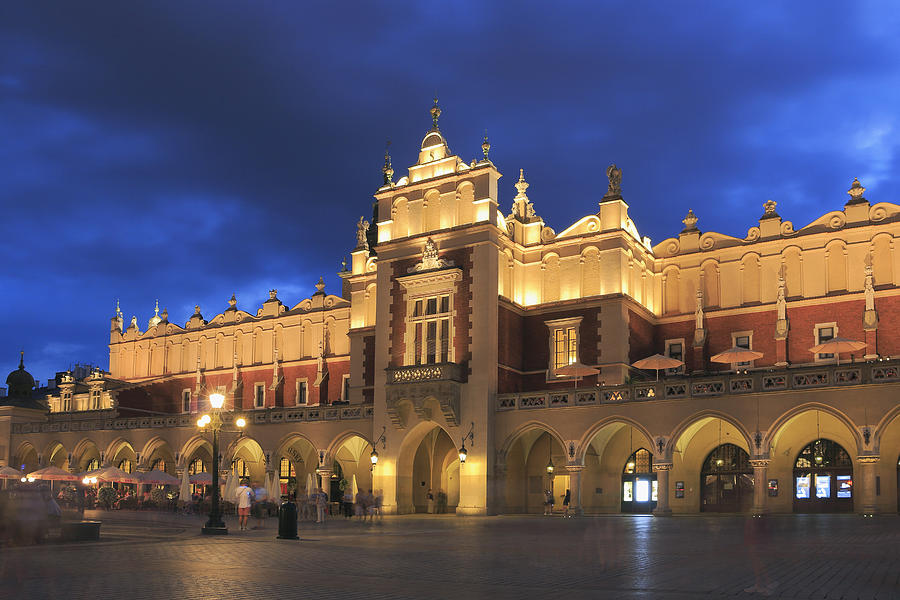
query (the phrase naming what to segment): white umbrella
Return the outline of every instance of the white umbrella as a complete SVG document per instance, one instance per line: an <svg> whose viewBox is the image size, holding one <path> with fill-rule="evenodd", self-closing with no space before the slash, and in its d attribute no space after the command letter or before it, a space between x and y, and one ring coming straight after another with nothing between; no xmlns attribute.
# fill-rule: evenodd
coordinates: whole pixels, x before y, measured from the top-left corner
<svg viewBox="0 0 900 600"><path fill-rule="evenodd" d="M0 479L19 479L23 476L22 472L9 466L5 466L0 469Z"/></svg>
<svg viewBox="0 0 900 600"><path fill-rule="evenodd" d="M179 496L179 500L183 502L191 502L191 488L189 479L188 470L184 469L182 478L180 486Z"/></svg>
<svg viewBox="0 0 900 600"><path fill-rule="evenodd" d="M237 490L237 477L232 473L230 472L226 474L227 479L223 494L224 499L229 502L235 503L235 498Z"/></svg>
<svg viewBox="0 0 900 600"><path fill-rule="evenodd" d="M355 472L352 476L351 483L351 488L354 500L355 501L356 496L358 492L358 487L357 482L356 475Z"/></svg>
<svg viewBox="0 0 900 600"><path fill-rule="evenodd" d="M135 484L140 483L140 481L136 474L130 474L114 466L110 466L101 470L95 475L99 480L109 482L114 482Z"/></svg>
<svg viewBox="0 0 900 600"><path fill-rule="evenodd" d="M190 476L189 479L190 483L197 485L212 485L212 474L205 472L201 472Z"/></svg>
<svg viewBox="0 0 900 600"><path fill-rule="evenodd" d="M313 476L311 473L308 473L307 478L307 495L312 494L315 489L315 486Z"/></svg>
<svg viewBox="0 0 900 600"><path fill-rule="evenodd" d="M79 481L78 475L77 475L54 466L49 466L42 469L29 473L26 477L37 479L52 481Z"/></svg>
<svg viewBox="0 0 900 600"><path fill-rule="evenodd" d="M271 478L270 486L268 489L269 500L276 504L280 504L281 494L281 489L280 480L277 473L273 472Z"/></svg>
<svg viewBox="0 0 900 600"><path fill-rule="evenodd" d="M837 363L839 363L839 357L840 353L845 352L853 353L865 349L868 345L864 342L862 342L840 337L836 337L816 345L809 349L813 354L834 354Z"/></svg>
<svg viewBox="0 0 900 600"><path fill-rule="evenodd" d="M180 482L178 478L158 470L152 470L152 471L136 474L139 478L141 483L147 485L178 485Z"/></svg>
<svg viewBox="0 0 900 600"><path fill-rule="evenodd" d="M567 377L575 377L575 388L577 389L578 378L594 375L601 373L599 369L585 365L579 362L573 362L556 369L555 374Z"/></svg>
<svg viewBox="0 0 900 600"><path fill-rule="evenodd" d="M676 368L681 366L685 363L680 360L658 354L653 355L637 361L631 365L634 367L647 370L652 369L656 370L657 382L659 375L659 371L663 369Z"/></svg>

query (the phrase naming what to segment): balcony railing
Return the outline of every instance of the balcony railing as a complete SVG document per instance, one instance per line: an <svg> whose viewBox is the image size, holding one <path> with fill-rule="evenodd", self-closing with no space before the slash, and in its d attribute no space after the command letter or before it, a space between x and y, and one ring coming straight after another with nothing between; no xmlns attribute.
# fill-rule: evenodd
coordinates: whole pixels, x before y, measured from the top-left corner
<svg viewBox="0 0 900 600"><path fill-rule="evenodd" d="M658 399L686 399L690 398L747 394L848 386L900 382L900 361L878 361L870 363L854 363L842 365L827 365L754 371L747 373L724 373L720 375L705 374L701 375L669 377L659 381L641 381L626 385L593 387L581 389L558 390L546 390L497 395L496 411L520 410L650 401Z"/></svg>
<svg viewBox="0 0 900 600"><path fill-rule="evenodd" d="M438 364L419 365L387 368L387 383L392 384L415 383L438 381L450 381L463 382L461 365L454 363L436 363Z"/></svg>
<svg viewBox="0 0 900 600"><path fill-rule="evenodd" d="M105 430L117 430L184 427L196 427L197 414L183 414L168 416L136 417L130 418L83 418L72 419L60 414L51 416L47 422L18 423L14 424L12 434L23 434L45 432L59 432ZM262 409L242 411L242 415L255 425L274 424L289 422L308 422L363 419L371 419L374 414L374 407L368 403L357 405L294 407Z"/></svg>

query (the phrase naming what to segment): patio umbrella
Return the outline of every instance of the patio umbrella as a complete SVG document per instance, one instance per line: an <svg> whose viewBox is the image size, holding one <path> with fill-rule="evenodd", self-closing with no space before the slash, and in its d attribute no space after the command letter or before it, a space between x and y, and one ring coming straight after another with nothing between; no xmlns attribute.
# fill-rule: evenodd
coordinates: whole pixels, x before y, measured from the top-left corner
<svg viewBox="0 0 900 600"><path fill-rule="evenodd" d="M14 479L18 480L23 476L22 472L9 466L5 466L0 468L0 479Z"/></svg>
<svg viewBox="0 0 900 600"><path fill-rule="evenodd" d="M740 347L735 346L727 350L714 355L709 359L713 362L731 364L733 368L736 363L747 362L763 357L763 353Z"/></svg>
<svg viewBox="0 0 900 600"><path fill-rule="evenodd" d="M189 480L191 484L200 485L212 485L212 474L205 472L201 472L190 476Z"/></svg>
<svg viewBox="0 0 900 600"><path fill-rule="evenodd" d="M836 337L831 339L810 348L810 352L817 354L827 353L828 354L834 354L837 364L839 364L839 353L844 352L853 353L865 349L868 345L864 342L862 342L840 337Z"/></svg>
<svg viewBox="0 0 900 600"><path fill-rule="evenodd" d="M269 483L269 487L267 489L270 501L276 504L280 504L281 493L281 489L279 477L273 472L271 475L271 479Z"/></svg>
<svg viewBox="0 0 900 600"><path fill-rule="evenodd" d="M307 478L307 495L311 494L315 489L315 485L313 475L310 473L308 473Z"/></svg>
<svg viewBox="0 0 900 600"><path fill-rule="evenodd" d="M178 478L158 470L153 470L148 472L135 474L140 478L140 483L148 485L177 485L181 482Z"/></svg>
<svg viewBox="0 0 900 600"><path fill-rule="evenodd" d="M183 472L179 493L179 500L183 502L191 502L191 490L188 472L186 468Z"/></svg>
<svg viewBox="0 0 900 600"><path fill-rule="evenodd" d="M631 365L636 368L649 370L650 369L656 370L656 378L658 382L659 371L663 369L676 368L683 365L685 363L680 360L658 354L655 354L640 360L639 360Z"/></svg>
<svg viewBox="0 0 900 600"><path fill-rule="evenodd" d="M237 477L232 473L230 472L226 474L226 478L227 476L225 487L223 493L223 497L226 501L234 503L237 490Z"/></svg>
<svg viewBox="0 0 900 600"><path fill-rule="evenodd" d="M113 482L135 484L141 483L137 475L138 474L130 474L114 466L110 466L99 471L95 476L100 480L108 482Z"/></svg>
<svg viewBox="0 0 900 600"><path fill-rule="evenodd" d="M598 374L600 370L578 362L573 362L558 369L554 372L558 375L575 378L575 388L577 388L578 377L584 377Z"/></svg>
<svg viewBox="0 0 900 600"><path fill-rule="evenodd" d="M351 488L354 500L354 502L358 492L358 488L356 476L355 472L352 476L351 483Z"/></svg>
<svg viewBox="0 0 900 600"><path fill-rule="evenodd" d="M49 466L30 473L26 476L48 481L79 481L78 475L77 475L54 466Z"/></svg>

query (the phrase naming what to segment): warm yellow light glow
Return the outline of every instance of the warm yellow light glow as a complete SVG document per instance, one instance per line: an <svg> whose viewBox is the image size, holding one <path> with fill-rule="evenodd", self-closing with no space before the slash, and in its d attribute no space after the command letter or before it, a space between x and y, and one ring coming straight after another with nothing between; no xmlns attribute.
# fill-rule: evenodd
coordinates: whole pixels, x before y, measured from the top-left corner
<svg viewBox="0 0 900 600"><path fill-rule="evenodd" d="M459 457L460 463L465 463L467 458L467 451L464 445L459 449Z"/></svg>
<svg viewBox="0 0 900 600"><path fill-rule="evenodd" d="M479 222L488 220L490 216L490 198L486 198L481 200L476 200L473 204L475 211L475 222Z"/></svg>
<svg viewBox="0 0 900 600"><path fill-rule="evenodd" d="M627 469L629 470L633 470L635 466L635 464L633 461L629 461L626 466Z"/></svg>
<svg viewBox="0 0 900 600"><path fill-rule="evenodd" d="M242 417L240 417L236 419L235 423L237 427L242 428L246 426L246 420Z"/></svg>
<svg viewBox="0 0 900 600"><path fill-rule="evenodd" d="M221 409L224 404L225 398L223 394L218 393L214 393L209 395L209 400L210 404L213 409Z"/></svg>
<svg viewBox="0 0 900 600"><path fill-rule="evenodd" d="M27 478L23 476L21 479L21 482L26 482L27 480Z"/></svg>
<svg viewBox="0 0 900 600"><path fill-rule="evenodd" d="M378 451L373 450L370 455L370 460L373 467L377 464L379 456L377 452Z"/></svg>
<svg viewBox="0 0 900 600"><path fill-rule="evenodd" d="M30 482L34 482L36 478L28 476L30 477L27 477L27 481Z"/></svg>
<svg viewBox="0 0 900 600"><path fill-rule="evenodd" d="M207 424L211 422L211 418L210 416L205 414L198 419L197 423L198 427L202 428L206 426Z"/></svg>

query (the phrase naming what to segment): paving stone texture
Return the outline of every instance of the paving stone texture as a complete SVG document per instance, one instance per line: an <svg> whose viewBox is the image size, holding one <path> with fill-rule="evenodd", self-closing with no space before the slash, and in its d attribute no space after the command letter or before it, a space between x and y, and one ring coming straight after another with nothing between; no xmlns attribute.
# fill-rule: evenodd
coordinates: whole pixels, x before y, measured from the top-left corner
<svg viewBox="0 0 900 600"><path fill-rule="evenodd" d="M896 516L815 515L771 516L759 520L736 516L692 516L665 518L623 516L575 518L515 516L464 518L443 515L386 517L380 522L364 523L335 519L323 525L301 523L301 541L276 540L276 521L269 519L264 530L241 532L232 519L228 537L201 536L199 517L122 512L96 514L103 522L102 541L0 549L0 598L62 598L68 600L117 598L165 600L314 598L324 600L519 598L749 598L900 599L900 519Z"/></svg>

